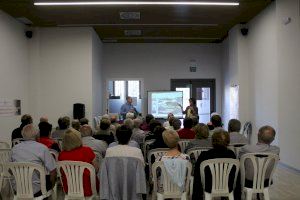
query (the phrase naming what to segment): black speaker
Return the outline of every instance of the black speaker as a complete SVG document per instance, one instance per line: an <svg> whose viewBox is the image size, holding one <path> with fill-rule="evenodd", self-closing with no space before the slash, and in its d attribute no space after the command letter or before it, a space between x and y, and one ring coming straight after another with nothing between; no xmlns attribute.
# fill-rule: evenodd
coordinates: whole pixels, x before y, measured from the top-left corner
<svg viewBox="0 0 300 200"><path fill-rule="evenodd" d="M27 38L31 39L33 36L33 32L31 31L26 31L25 34Z"/></svg>
<svg viewBox="0 0 300 200"><path fill-rule="evenodd" d="M80 121L80 119L85 117L85 105L80 103L75 103L73 106L73 118L75 119L79 119Z"/></svg>
<svg viewBox="0 0 300 200"><path fill-rule="evenodd" d="M247 36L248 34L249 29L247 28L241 28L241 33L243 36Z"/></svg>

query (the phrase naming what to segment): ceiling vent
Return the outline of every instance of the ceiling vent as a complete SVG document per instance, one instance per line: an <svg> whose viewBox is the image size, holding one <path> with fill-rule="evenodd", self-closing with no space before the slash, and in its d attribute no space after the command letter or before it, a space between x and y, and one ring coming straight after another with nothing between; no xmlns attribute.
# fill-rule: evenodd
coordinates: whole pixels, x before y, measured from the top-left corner
<svg viewBox="0 0 300 200"><path fill-rule="evenodd" d="M123 20L140 20L140 12L120 12L120 19Z"/></svg>
<svg viewBox="0 0 300 200"><path fill-rule="evenodd" d="M115 39L103 39L102 42L107 43L116 43L119 42Z"/></svg>
<svg viewBox="0 0 300 200"><path fill-rule="evenodd" d="M34 23L32 21L25 17L20 17L15 19L19 20L18 21L26 25L31 25Z"/></svg>
<svg viewBox="0 0 300 200"><path fill-rule="evenodd" d="M141 36L142 35L142 31L140 30L124 30L124 35L127 36Z"/></svg>

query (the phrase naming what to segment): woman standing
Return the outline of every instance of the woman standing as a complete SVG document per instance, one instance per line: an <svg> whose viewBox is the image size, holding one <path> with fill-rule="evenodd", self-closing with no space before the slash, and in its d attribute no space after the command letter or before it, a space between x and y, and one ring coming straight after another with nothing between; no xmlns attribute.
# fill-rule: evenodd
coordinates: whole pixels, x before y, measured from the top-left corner
<svg viewBox="0 0 300 200"><path fill-rule="evenodd" d="M180 108L181 106L182 112L182 113L186 115L185 118L191 118L195 117L199 118L198 113L198 109L196 105L196 100L194 98L190 98L189 101L189 103L190 105L186 107L187 108L183 111L182 105L179 104Z"/></svg>

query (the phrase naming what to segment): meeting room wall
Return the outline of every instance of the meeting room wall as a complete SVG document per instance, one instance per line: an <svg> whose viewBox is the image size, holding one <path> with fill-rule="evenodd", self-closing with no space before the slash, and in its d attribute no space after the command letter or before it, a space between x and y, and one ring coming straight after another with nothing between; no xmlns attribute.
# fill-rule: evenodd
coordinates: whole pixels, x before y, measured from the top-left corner
<svg viewBox="0 0 300 200"><path fill-rule="evenodd" d="M216 108L217 112L221 112L221 59L221 44L152 44L148 44L104 44L103 59L103 82L106 88L106 81L110 78L142 78L144 82L144 92L143 96L144 102L143 111L144 115L147 111L147 91L154 90L170 90L170 79L216 79ZM191 61L196 63L197 68L197 72L190 72L189 68Z"/></svg>
<svg viewBox="0 0 300 200"><path fill-rule="evenodd" d="M35 36L32 40L30 45L31 79L30 83L31 95L31 110L35 120L44 115L48 116L51 123L56 126L58 117L66 115L73 118L73 103L81 103L85 104L86 117L92 121L93 105L94 100L99 100L100 106L102 101L98 98L100 91L96 94L93 94L93 89L97 92L93 85L100 84L99 77L101 77L101 55L93 56L93 50L96 54L101 53L101 42L94 34L94 30L90 28L39 28L34 31ZM95 78L94 72L97 73L97 81ZM102 109L98 107L96 110Z"/></svg>
<svg viewBox="0 0 300 200"><path fill-rule="evenodd" d="M280 156L281 162L289 166L300 170L300 160L298 155L300 138L298 132L299 132L300 110L299 106L300 98L299 92L300 90L300 70L299 66L300 38L299 1L287 0L279 0L274 2L252 20L248 24L249 30L249 34L245 37L238 33L241 27L237 26L230 31L227 41L223 43L225 49L223 53L229 57L235 57L235 64L238 66L224 65L224 69L228 69L235 70L237 67L237 73L224 73L224 99L228 94L228 82L232 81L244 86L249 91L248 118L253 124L252 144L257 142L257 132L260 127L264 125L271 125L276 129L277 133L276 139L273 144L279 145L281 150ZM223 111L228 112L229 105L228 102L223 100ZM234 46L234 50L229 50L230 45ZM229 63L225 58L223 63ZM289 16L291 21L286 23ZM246 76L250 78L245 81Z"/></svg>
<svg viewBox="0 0 300 200"><path fill-rule="evenodd" d="M0 96L1 100L12 100L17 99L21 100L21 105L22 113L29 113L29 69L28 46L28 41L24 34L25 27L10 16L0 10L0 78ZM0 116L0 140L10 141L11 133L13 129L20 125L20 116Z"/></svg>

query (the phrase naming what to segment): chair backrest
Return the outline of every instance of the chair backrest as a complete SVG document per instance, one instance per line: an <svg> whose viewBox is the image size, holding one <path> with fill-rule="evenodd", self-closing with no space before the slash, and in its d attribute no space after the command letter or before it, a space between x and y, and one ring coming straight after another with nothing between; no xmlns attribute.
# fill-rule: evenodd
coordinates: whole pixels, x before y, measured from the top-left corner
<svg viewBox="0 0 300 200"><path fill-rule="evenodd" d="M10 146L7 142L3 141L0 141L0 148L5 148L6 149L10 148Z"/></svg>
<svg viewBox="0 0 300 200"><path fill-rule="evenodd" d="M57 164L58 172L61 179L63 178L62 173L63 172L65 176L67 182L68 190L67 196L72 199L73 198L84 198L83 178L84 170L87 169L90 173L90 175L91 187L93 195L97 194L96 186L96 182L95 169L91 164L85 162L75 161L58 161ZM63 180L62 183L63 185Z"/></svg>
<svg viewBox="0 0 300 200"><path fill-rule="evenodd" d="M193 140L190 139L181 139L181 141L180 139L178 143L180 147L182 153L184 153L187 146L190 142L191 141Z"/></svg>
<svg viewBox="0 0 300 200"><path fill-rule="evenodd" d="M252 179L253 184L251 188L256 192L261 192L264 190L265 186L265 181L268 180L268 186L270 186L275 169L279 159L279 156L275 154L269 153L249 153L242 156L240 161L241 163L241 181L242 189L245 185L246 176L249 175Z"/></svg>
<svg viewBox="0 0 300 200"><path fill-rule="evenodd" d="M210 148L194 147L196 148L192 148L187 151L187 153L189 156L193 164L194 163L195 163L200 155L203 151L207 151L211 149L212 149L212 147Z"/></svg>
<svg viewBox="0 0 300 200"><path fill-rule="evenodd" d="M51 155L52 155L56 162L58 161L58 158L59 154L56 150L50 149L49 150Z"/></svg>
<svg viewBox="0 0 300 200"><path fill-rule="evenodd" d="M6 162L7 164L10 160L11 154L11 149L0 149L0 174L5 171L7 171L4 169Z"/></svg>
<svg viewBox="0 0 300 200"><path fill-rule="evenodd" d="M177 198L181 197L182 192L189 192L189 184L191 176L192 168L192 166L190 162L187 162L187 168L184 191L180 191L182 190L177 185L173 183L168 173L165 168L163 161L156 161L152 166L152 171L154 183L154 190L156 190L157 182L157 169L159 168L161 169L161 173L163 177L163 193L167 196L171 196L174 198L178 197Z"/></svg>
<svg viewBox="0 0 300 200"><path fill-rule="evenodd" d="M46 189L45 170L43 166L34 163L22 162L10 162L6 164L7 169L12 173L15 179L16 187L16 196L15 194L16 199L33 199L34 195L32 179L35 170L39 173L40 180L40 183L42 195L46 195L47 191Z"/></svg>
<svg viewBox="0 0 300 200"><path fill-rule="evenodd" d="M216 196L220 196L229 194L229 186L228 188L229 181L229 177L231 170L235 169L234 183L233 187L234 189L236 180L239 170L239 160L235 159L225 158L220 158L216 159L212 159L208 160L202 162L200 166L200 171L202 184L205 191L205 167L209 167L211 173L212 179L212 187L211 194Z"/></svg>
<svg viewBox="0 0 300 200"><path fill-rule="evenodd" d="M238 159L239 153L241 148L247 144L243 143L232 143L234 144L230 144L227 148L231 150L235 153L235 154Z"/></svg>
<svg viewBox="0 0 300 200"><path fill-rule="evenodd" d="M152 164L151 160L153 159L150 159L154 157L156 159L153 161L157 160L157 158L161 157L166 154L169 149L170 148L156 148L158 149L153 149L149 151L147 157L149 168L149 173L150 179L151 181L152 173Z"/></svg>
<svg viewBox="0 0 300 200"><path fill-rule="evenodd" d="M156 139L152 139L144 141L143 147L143 151L145 160L147 159L148 151L150 143L151 145L155 140Z"/></svg>

